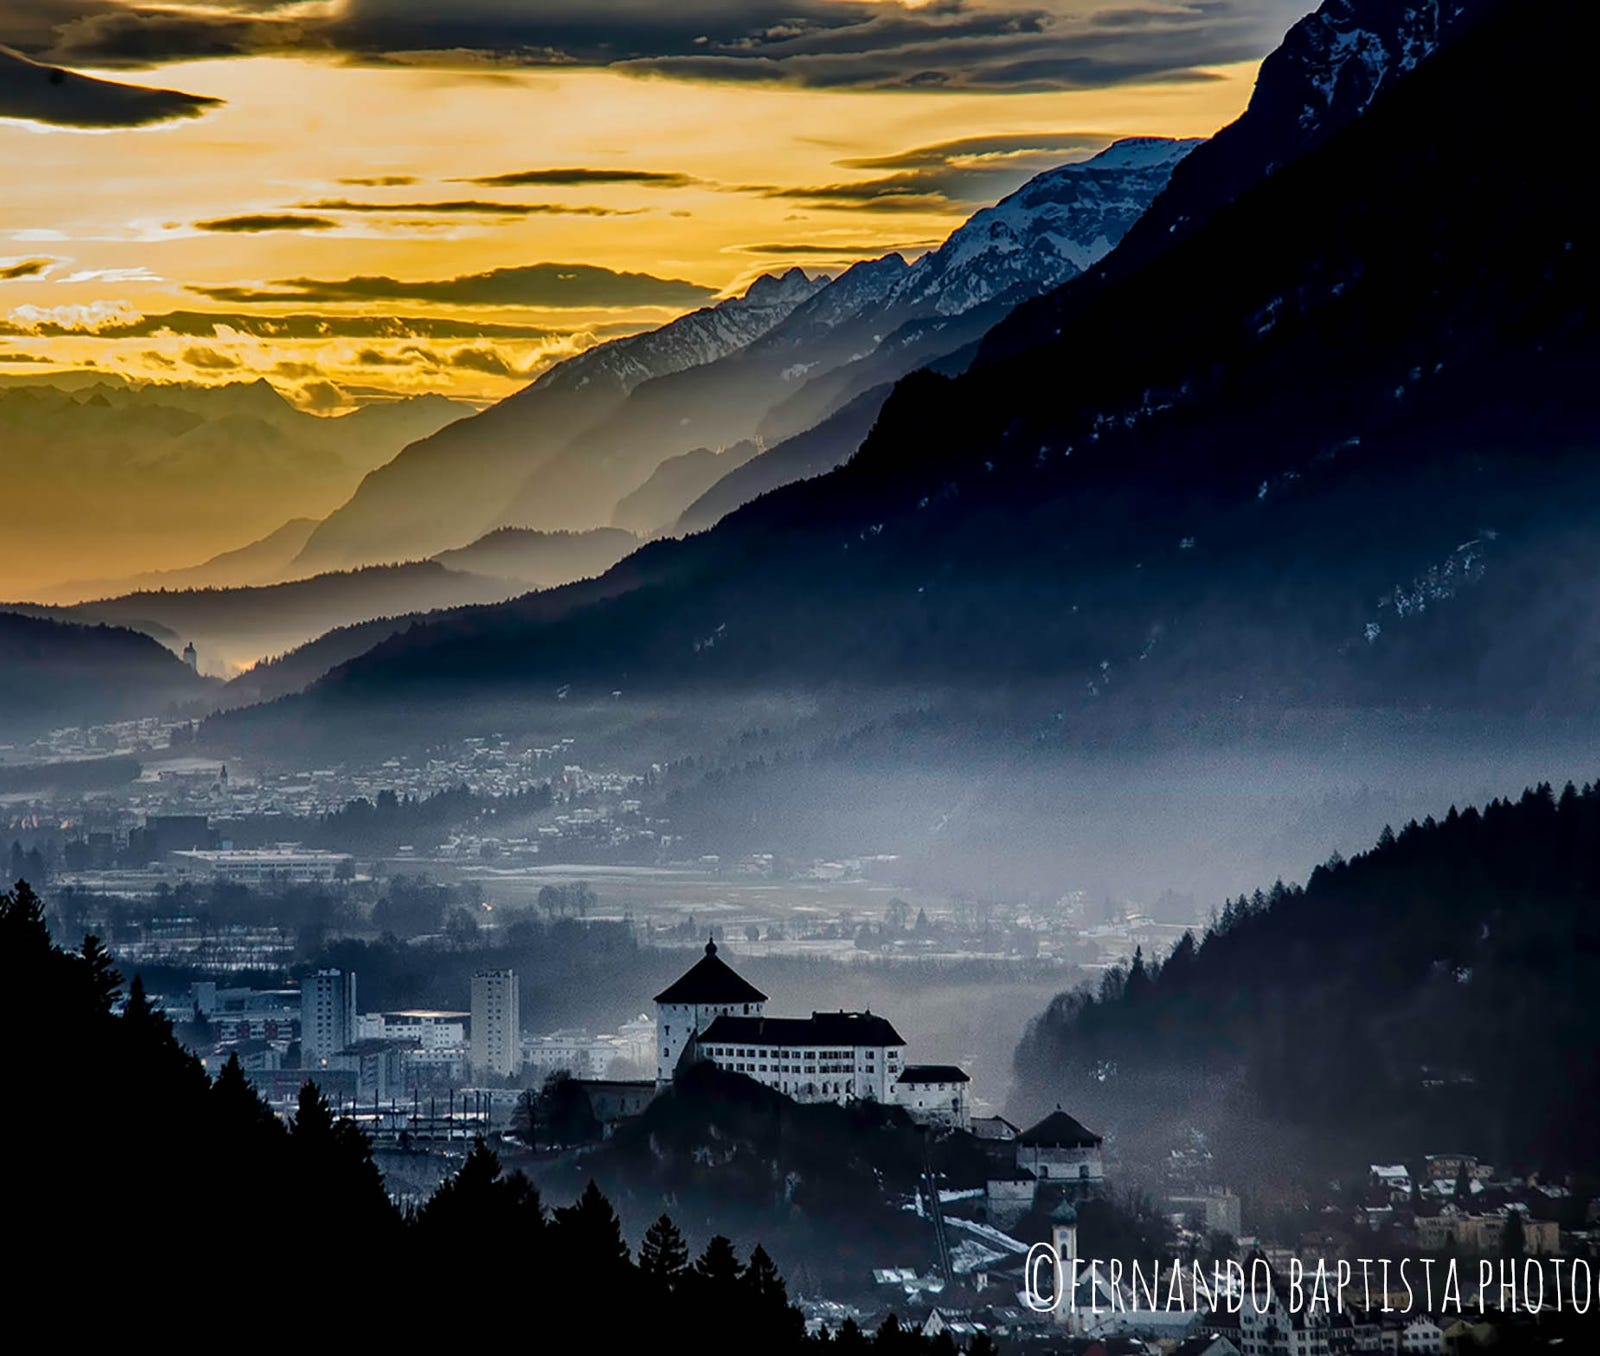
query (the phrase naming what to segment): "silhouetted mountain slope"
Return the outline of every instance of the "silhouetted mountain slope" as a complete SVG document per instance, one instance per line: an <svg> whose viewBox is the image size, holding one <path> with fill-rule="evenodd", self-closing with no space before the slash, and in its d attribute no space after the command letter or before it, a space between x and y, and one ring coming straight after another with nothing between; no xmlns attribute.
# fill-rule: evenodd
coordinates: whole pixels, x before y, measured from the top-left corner
<svg viewBox="0 0 1600 1356"><path fill-rule="evenodd" d="M601 574L639 545L632 533L612 528L603 528L582 532L541 532L507 527L488 534L465 547L439 553L432 559L449 569L521 581L535 588L546 588Z"/></svg>
<svg viewBox="0 0 1600 1356"><path fill-rule="evenodd" d="M194 675L182 661L154 640L132 630L106 626L82 626L0 610L0 733L13 737L60 725L98 723L144 715L159 715L174 702L191 702L206 696L217 686Z"/></svg>
<svg viewBox="0 0 1600 1356"><path fill-rule="evenodd" d="M1231 901L1202 942L1182 942L1159 966L1140 964L1109 976L1098 994L1064 993L1034 1022L1016 1054L1017 1108L1024 1116L1047 1108L1071 1088L1073 1111L1099 1128L1116 1128L1123 1153L1160 1156L1192 1126L1208 1132L1224 1179L1248 1186L1283 1170L1343 1175L1372 1161L1415 1161L1444 1142L1492 1162L1502 1174L1592 1172L1600 1162L1600 1129L1590 1111L1600 1090L1593 1052L1600 1044L1600 1012L1592 1000L1600 975L1600 929L1593 904L1600 882L1600 789L1569 787L1557 799L1547 785L1511 800L1386 832L1375 848L1346 862L1335 858L1312 873L1307 885Z"/></svg>
<svg viewBox="0 0 1600 1356"><path fill-rule="evenodd" d="M421 626L329 676L320 701L576 681L625 689L674 684L1014 681L1057 683L1065 706L1095 705L1122 691L1163 707L1231 708L1242 701L1443 703L1511 707L1590 706L1597 677L1592 502L1597 414L1586 392L1596 353L1593 218L1565 136L1523 136L1510 107L1544 128L1586 128L1597 112L1565 6L1505 5L1379 97L1363 116L1128 277L1085 279L1076 323L1058 338L951 380L923 373L901 382L860 454L838 472L767 496L698 538L644 548L604 581L615 597L555 593L475 615L471 627ZM1535 606L1518 590L1539 579Z"/></svg>
<svg viewBox="0 0 1600 1356"><path fill-rule="evenodd" d="M265 584L279 580L318 524L316 519L294 518L258 541L217 555L197 565L172 570L154 571L121 579L71 581L34 592L34 602L66 604L136 592L164 589L223 588Z"/></svg>
<svg viewBox="0 0 1600 1356"><path fill-rule="evenodd" d="M659 465L644 484L620 500L612 514L616 524L642 536L648 536L672 526L687 507L722 479L762 453L761 446L747 439L719 452L703 447L669 458Z"/></svg>
<svg viewBox="0 0 1600 1356"><path fill-rule="evenodd" d="M832 471L850 458L867 435L892 387L885 385L863 393L812 428L786 440L726 474L683 510L675 526L678 533L703 531L740 506L782 486Z"/></svg>
<svg viewBox="0 0 1600 1356"><path fill-rule="evenodd" d="M572 522L506 518L503 511L511 492L533 468L558 455L573 436L607 415L642 381L716 359L766 332L823 283L795 268L783 276L758 279L744 295L688 314L654 331L607 342L551 368L528 388L438 435L415 444L367 477L347 503L331 514L303 551L300 564L313 570L414 558L460 547L499 525L569 528Z"/></svg>
<svg viewBox="0 0 1600 1356"><path fill-rule="evenodd" d="M224 709L271 701L300 691L336 668L422 621L427 614L414 612L336 627L286 652L262 660L231 679L221 693L217 704Z"/></svg>
<svg viewBox="0 0 1600 1356"><path fill-rule="evenodd" d="M1480 21L1500 0L1324 0L1320 7L1295 24L1261 66L1249 106L1241 116L1175 167L1167 187L1129 231L1120 248L1091 273L1102 279L1125 278L1204 225L1221 208L1283 166L1290 164L1366 112L1374 100L1436 51ZM1050 340L1064 327L1077 324L1077 306L1093 292L1067 287L1020 307L985 339L984 358L995 359Z"/></svg>
<svg viewBox="0 0 1600 1356"><path fill-rule="evenodd" d="M174 644L195 643L203 672L223 672L250 664L266 654L280 653L335 627L395 614L503 600L526 590L523 581L462 573L432 561L321 575L262 587L143 592L39 612L77 622L121 625L168 639Z"/></svg>
<svg viewBox="0 0 1600 1356"><path fill-rule="evenodd" d="M557 588L525 593L514 604L466 606L401 613L336 627L291 650L258 663L230 681L223 690L221 705L230 708L271 701L298 693L336 668L417 626L447 623L473 628L479 618L498 618L502 606L514 606L519 614L545 621L561 617L574 608L634 589L641 581L627 557L598 579L587 579ZM519 551L517 539L525 535L544 540L564 534L525 533L504 528L479 540L490 551L498 551L502 534L512 539L511 552ZM575 539L598 534L571 534Z"/></svg>

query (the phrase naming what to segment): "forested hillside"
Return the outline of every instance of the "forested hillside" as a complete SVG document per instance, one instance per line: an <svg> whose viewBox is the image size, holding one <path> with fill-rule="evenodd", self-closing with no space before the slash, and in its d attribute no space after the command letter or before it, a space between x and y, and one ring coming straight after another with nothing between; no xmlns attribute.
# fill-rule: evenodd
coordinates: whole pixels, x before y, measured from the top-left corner
<svg viewBox="0 0 1600 1356"><path fill-rule="evenodd" d="M1506 1170L1552 1174L1600 1167L1600 1127L1592 1114L1600 1089L1593 1053L1600 1043L1600 785L1554 792L1545 784L1522 796L1388 831L1367 854L1318 867L1304 886L1284 886L1229 902L1201 942L1188 935L1159 965L1137 957L1130 969L1108 971L1097 993L1063 993L1033 1025L1015 1056L1022 1100L1037 1108L1067 1098L1089 1124L1115 1126L1131 1155L1155 1153L1191 1127L1201 1129L1240 1173L1284 1167L1262 1160L1285 1150L1307 1166L1346 1170L1443 1150L1477 1153Z"/></svg>

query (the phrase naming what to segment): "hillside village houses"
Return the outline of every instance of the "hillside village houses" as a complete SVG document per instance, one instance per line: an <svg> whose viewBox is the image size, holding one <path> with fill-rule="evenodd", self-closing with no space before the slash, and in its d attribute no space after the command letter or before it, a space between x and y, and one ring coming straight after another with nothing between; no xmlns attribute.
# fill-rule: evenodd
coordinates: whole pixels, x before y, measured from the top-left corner
<svg viewBox="0 0 1600 1356"><path fill-rule="evenodd" d="M702 1059L755 1080L800 1102L874 1101L902 1105L914 1119L966 1129L970 1123L967 1074L953 1065L904 1065L904 1040L887 1019L868 1012L813 1012L809 1018L769 1017L766 1012L767 997L721 959L714 940L709 940L702 958L655 998L657 1017L656 1085L666 1086L682 1062Z"/></svg>

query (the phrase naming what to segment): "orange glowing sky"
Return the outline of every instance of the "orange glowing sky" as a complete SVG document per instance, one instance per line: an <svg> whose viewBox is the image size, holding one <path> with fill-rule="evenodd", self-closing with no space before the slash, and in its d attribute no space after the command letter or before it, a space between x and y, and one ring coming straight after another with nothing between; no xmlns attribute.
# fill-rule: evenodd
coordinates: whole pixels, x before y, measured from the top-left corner
<svg viewBox="0 0 1600 1356"><path fill-rule="evenodd" d="M0 198L0 375L16 377L90 365L131 377L214 381L265 378L308 405L327 408L387 393L436 391L483 400L504 395L552 360L600 338L660 322L776 268L834 269L876 252L923 249L1031 174L1128 134L1207 135L1243 109L1259 59L1299 7L1257 0L1248 10L1253 56L1087 82L1032 75L1005 84L1029 44L1005 30L1005 72L959 85L991 49L961 46L958 79L899 81L889 74L769 62L772 74L746 80L703 70L450 49L402 59L321 50L293 29L304 50L251 27L254 49L211 60L61 60L83 44L71 23L7 35L0 8L0 42L88 75L216 100L187 118L87 131L25 116L0 117L7 190ZM229 23L327 13L324 7L245 4L169 12ZM857 6L872 36L879 9L902 21L989 14L994 6ZM62 4L118 18L116 4ZM596 0L602 9L625 9L638 0ZM269 334L268 317L302 317ZM587 267L584 278L547 265Z"/></svg>

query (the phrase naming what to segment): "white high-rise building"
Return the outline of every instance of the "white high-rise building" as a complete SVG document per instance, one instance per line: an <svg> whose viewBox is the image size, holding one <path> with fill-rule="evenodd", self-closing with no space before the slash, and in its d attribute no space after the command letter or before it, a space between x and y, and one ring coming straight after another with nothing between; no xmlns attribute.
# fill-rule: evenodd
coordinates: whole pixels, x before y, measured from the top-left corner
<svg viewBox="0 0 1600 1356"><path fill-rule="evenodd" d="M512 970L489 970L476 973L471 982L471 1018L470 1057L474 1073L508 1077L519 1071L521 1061L519 996L518 979Z"/></svg>
<svg viewBox="0 0 1600 1356"><path fill-rule="evenodd" d="M305 978L301 986L301 1042L303 1066L309 1070L329 1057L338 1054L354 1042L357 1028L356 974L327 968Z"/></svg>

